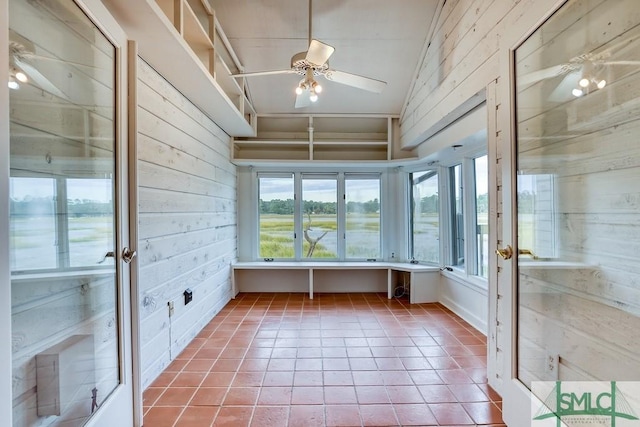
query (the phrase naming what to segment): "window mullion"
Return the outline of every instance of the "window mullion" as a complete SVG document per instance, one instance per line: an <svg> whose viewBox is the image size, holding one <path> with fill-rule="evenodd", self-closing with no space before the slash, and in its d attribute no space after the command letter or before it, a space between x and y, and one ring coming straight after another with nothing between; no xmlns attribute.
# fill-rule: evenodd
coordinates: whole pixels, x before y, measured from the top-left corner
<svg viewBox="0 0 640 427"><path fill-rule="evenodd" d="M69 220L67 196L66 179L62 178L58 178L56 181L56 229L57 251L57 258L58 268L66 269L70 267L69 246Z"/></svg>
<svg viewBox="0 0 640 427"><path fill-rule="evenodd" d="M468 275L477 275L476 233L476 226L477 222L476 217L475 176L474 159L464 158L463 163L462 175L463 191L464 221L464 232L465 242L464 246L465 260L465 270Z"/></svg>
<svg viewBox="0 0 640 427"><path fill-rule="evenodd" d="M450 265L454 265L453 254L453 235L451 231L453 226L452 215L452 187L454 184L450 170L445 167L440 167L440 171L439 176L442 178L439 180L440 206L440 235L441 243L440 248L441 252L440 255L440 266Z"/></svg>
<svg viewBox="0 0 640 427"><path fill-rule="evenodd" d="M302 259L303 245L303 220L302 201L303 197L302 192L302 176L300 172L296 172L294 175L294 228L295 232L294 247L294 257L297 261Z"/></svg>
<svg viewBox="0 0 640 427"><path fill-rule="evenodd" d="M345 173L341 172L337 176L338 181L337 186L338 190L337 217L338 242L337 251L339 260L344 261L346 257L346 206Z"/></svg>

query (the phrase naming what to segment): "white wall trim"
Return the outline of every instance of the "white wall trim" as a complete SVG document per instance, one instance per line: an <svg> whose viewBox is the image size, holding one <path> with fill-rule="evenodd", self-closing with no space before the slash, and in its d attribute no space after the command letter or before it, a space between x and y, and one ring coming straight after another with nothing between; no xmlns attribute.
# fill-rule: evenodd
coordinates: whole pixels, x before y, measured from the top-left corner
<svg viewBox="0 0 640 427"><path fill-rule="evenodd" d="M6 425L12 425L12 375L11 332L11 296L9 254L9 204L2 202L0 212L0 310L1 314L0 327L0 339L5 345L0 346L0 413L4 414L3 418ZM6 83L9 77L8 28L8 0L0 0L0 47L0 100L0 151L0 200L5 201L9 200L9 90Z"/></svg>
<svg viewBox="0 0 640 427"><path fill-rule="evenodd" d="M471 278L464 278L457 274L448 272L442 272L439 287L439 302L451 310L476 329L486 335L488 328L488 288L477 283ZM453 298L448 292L451 285L456 285L456 294L462 298ZM479 310L478 306L484 306L486 310Z"/></svg>

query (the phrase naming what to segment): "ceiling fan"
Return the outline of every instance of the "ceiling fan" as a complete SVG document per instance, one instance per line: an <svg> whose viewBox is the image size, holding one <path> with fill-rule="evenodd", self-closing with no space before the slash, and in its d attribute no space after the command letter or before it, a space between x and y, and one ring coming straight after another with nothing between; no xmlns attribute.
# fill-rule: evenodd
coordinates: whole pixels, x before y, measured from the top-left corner
<svg viewBox="0 0 640 427"><path fill-rule="evenodd" d="M296 74L304 76L295 89L296 97L295 108L305 107L318 100L318 95L322 90L322 86L314 79L321 76L330 81L376 93L382 92L386 86L386 82L355 74L336 70L329 68L328 58L334 53L335 48L312 38L312 0L309 0L309 47L307 51L296 53L291 59L291 69L233 74L232 77L247 77L282 74Z"/></svg>
<svg viewBox="0 0 640 427"><path fill-rule="evenodd" d="M66 62L55 58L35 54L36 48L34 43L10 29L9 31L10 79L8 83L10 89L20 89L20 83L29 83L36 86L45 91L62 99L69 100L68 96L36 68L33 64L34 60L40 60L53 61L62 63ZM81 64L72 63L76 65L83 65Z"/></svg>
<svg viewBox="0 0 640 427"><path fill-rule="evenodd" d="M613 53L619 54L622 49L629 47L631 43L637 41L637 37L630 37L615 44L602 51L585 53L572 58L565 63L534 71L520 76L517 80L518 86L528 86L544 80L564 77L549 95L549 100L559 102L565 101L572 97L579 97L595 90L602 89L608 84L605 74L607 66L640 65L640 61L630 60L611 60Z"/></svg>

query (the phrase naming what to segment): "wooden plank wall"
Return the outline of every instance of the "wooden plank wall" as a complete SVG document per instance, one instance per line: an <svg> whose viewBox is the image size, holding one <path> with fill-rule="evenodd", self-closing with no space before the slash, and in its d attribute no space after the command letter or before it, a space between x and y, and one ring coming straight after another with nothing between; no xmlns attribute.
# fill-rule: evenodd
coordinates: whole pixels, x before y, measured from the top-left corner
<svg viewBox="0 0 640 427"><path fill-rule="evenodd" d="M12 279L12 362L13 426L35 426L62 425L74 417L76 408L65 413L60 417L38 417L35 355L73 335L80 334L93 335L95 344L96 389L105 392L98 395L100 400L106 398L106 393L117 385L117 357L114 353L116 346L116 319L114 293L114 272L108 269L103 272L87 271L75 274L33 275ZM86 390L85 403L90 401L90 390Z"/></svg>
<svg viewBox="0 0 640 427"><path fill-rule="evenodd" d="M637 184L640 180L640 146L638 142L640 98L640 73L637 65L617 64L606 67L601 73L607 77L606 87L576 99L569 90L558 83L565 78L544 79L518 87L517 110L519 136L518 154L520 174L553 178L555 228L548 231L556 235L558 260L573 263L571 268L549 268L540 263L520 264L520 342L526 356L520 363L520 374L527 382L535 380L601 380L640 381L640 246L640 208ZM610 2L593 0L589 2L574 2L567 5L561 18L549 23L554 28L545 28L545 33L527 42L525 53L516 65L519 70L532 63L566 60L566 46L574 46L574 55L595 50L609 52L612 61L622 57L627 61L638 60L637 41L640 34L640 13L634 0L618 0L613 6ZM557 371L548 369L548 359L559 357ZM584 21L589 23L588 45L584 38ZM621 51L622 46L628 46L629 52Z"/></svg>
<svg viewBox="0 0 640 427"><path fill-rule="evenodd" d="M231 298L230 263L236 256L236 169L230 162L230 138L215 124L145 62L138 60L138 128L139 248L140 279L139 284L142 385L145 389ZM188 288L193 291L193 301L185 306L183 292ZM174 302L175 313L169 317L168 302Z"/></svg>
<svg viewBox="0 0 640 427"><path fill-rule="evenodd" d="M511 154L512 150L510 52L556 8L562 3L558 0L445 0L434 28L434 33L418 71L416 82L410 92L400 122L400 145L404 148L420 147L420 152L428 154L431 135L469 100L485 89L489 114L488 123L490 169L495 172L490 183L492 249L514 243L510 227L511 179ZM511 277L511 261L498 260L490 279L491 299L490 304L488 373L491 384L500 390L503 373L509 374L510 345L512 308L510 296L513 285ZM572 282L576 284L588 282L604 291L611 285L620 291L626 305L630 295L634 305L637 298L629 289L638 281L636 269L630 274L630 264L617 260L614 268L590 274L576 272ZM637 230L629 228L628 219L607 211L607 221L602 222L603 214L581 216L574 205L571 218L565 218L557 225L565 230L588 230L597 234L615 231L616 235L636 236ZM568 232L559 237L566 239L567 249L580 247L590 252L597 247L621 248L628 254L636 250L631 239L598 238L584 237L578 241ZM594 175L588 181L598 198L588 197L591 208L605 199L609 204L628 205L633 198L629 192L626 203L620 190L607 195L608 187ZM607 154L607 164L615 166L636 164L638 156L629 155L628 144ZM635 88L619 94L621 104L631 104L617 112L620 117L637 115L638 107L632 102L637 96ZM576 357L572 352L561 358L561 375L577 377ZM552 114L533 118L529 129L536 131L542 128L550 132L556 123ZM584 116L593 116L588 109L580 108L569 119L576 129L588 121ZM592 146L613 147L607 141L595 139L610 135L606 132L579 143ZM575 2L577 8L593 8L600 1ZM587 166L580 163L567 162L564 167L568 170ZM629 124L621 130L631 136L634 125ZM535 364L539 365L546 350L537 353ZM626 353L622 358L629 363L638 363ZM577 181L572 184L574 189L588 189ZM531 286L540 286L539 278L531 278ZM595 164L602 152L598 150L590 164ZM562 190L571 192L568 177ZM570 319L566 317L554 320L559 324ZM570 369L562 365L563 360L576 369ZM583 305L584 310L590 310L590 302ZM635 14L637 8L630 6L629 11ZM637 314L636 307L626 310ZM606 313L606 319L611 319L611 313Z"/></svg>

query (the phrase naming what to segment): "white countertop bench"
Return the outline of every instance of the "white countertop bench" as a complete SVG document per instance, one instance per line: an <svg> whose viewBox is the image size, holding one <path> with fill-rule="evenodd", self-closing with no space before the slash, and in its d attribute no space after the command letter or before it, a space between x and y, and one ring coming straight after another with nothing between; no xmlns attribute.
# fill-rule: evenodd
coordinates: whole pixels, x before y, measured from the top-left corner
<svg viewBox="0 0 640 427"><path fill-rule="evenodd" d="M236 272L240 270L308 270L308 285L309 297L313 300L314 286L314 271L323 270L333 270L337 271L376 270L386 271L387 279L387 290L388 298L392 298L394 289L393 282L393 272L406 272L410 274L409 282L411 287L410 298L410 303L431 302L437 301L437 286L439 278L439 267L418 264L386 262L380 261L373 262L369 261L357 262L315 261L249 261L245 262L236 262L231 265L233 294L235 296L241 287L238 282ZM270 289L264 289L266 293Z"/></svg>

